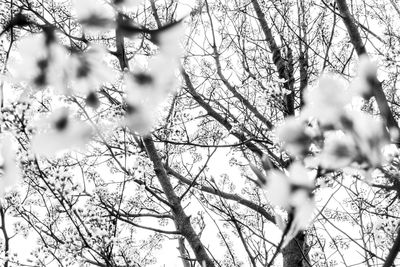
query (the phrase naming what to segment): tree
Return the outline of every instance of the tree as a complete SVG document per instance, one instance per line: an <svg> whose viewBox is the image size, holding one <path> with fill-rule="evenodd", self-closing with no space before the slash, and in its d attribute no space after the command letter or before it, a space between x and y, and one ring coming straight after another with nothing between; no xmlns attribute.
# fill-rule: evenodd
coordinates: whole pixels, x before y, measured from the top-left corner
<svg viewBox="0 0 400 267"><path fill-rule="evenodd" d="M398 229L399 192L398 113L396 45L398 41L395 25L399 8L395 1L390 1L391 8L375 1L313 1L205 0L187 5L176 1L102 1L2 0L1 4L2 39L1 58L3 74L1 82L1 188L5 190L0 206L2 251L2 265L7 266L144 266L161 263L158 254L174 240L182 266L328 266L343 265L392 266L400 249L400 233ZM37 241L29 258L16 253L22 236ZM381 59L379 67L371 58Z"/></svg>

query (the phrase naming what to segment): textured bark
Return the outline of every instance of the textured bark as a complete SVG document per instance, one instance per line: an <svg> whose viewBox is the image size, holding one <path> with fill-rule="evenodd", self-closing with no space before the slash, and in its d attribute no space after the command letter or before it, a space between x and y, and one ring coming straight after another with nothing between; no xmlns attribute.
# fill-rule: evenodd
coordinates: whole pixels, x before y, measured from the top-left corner
<svg viewBox="0 0 400 267"><path fill-rule="evenodd" d="M284 59L282 58L281 51L276 42L274 38L270 27L269 26L258 0L252 0L252 4L259 22L264 33L266 42L267 42L272 54L273 62L277 69L279 77L280 78L285 80L284 85L284 89L291 91L291 94L287 95L286 100L285 98L286 109L283 114L287 116L290 115L294 115L294 99L293 101L294 95L293 88L291 85L293 82L290 77L290 74L287 67Z"/></svg>
<svg viewBox="0 0 400 267"><path fill-rule="evenodd" d="M358 55L361 55L366 53L366 49L363 41L359 32L356 24L352 15L351 15L346 2L345 0L337 0L336 3L337 3L340 14L345 25L348 33L350 37L350 40L354 47Z"/></svg>
<svg viewBox="0 0 400 267"><path fill-rule="evenodd" d="M119 64L121 68L121 70L129 69L128 59L127 59L124 45L124 37L120 30L117 27L116 32L116 55L119 61ZM117 20L122 20L124 19L121 13L119 13L117 17Z"/></svg>
<svg viewBox="0 0 400 267"><path fill-rule="evenodd" d="M177 230L185 237L192 249L200 266L214 267L215 266L208 254L198 235L197 235L190 222L190 217L186 215L182 206L180 199L176 194L162 163L161 159L158 154L153 141L150 136L145 136L143 140L147 153L154 166L154 170L163 191L167 198L174 216L174 220L178 229Z"/></svg>
<svg viewBox="0 0 400 267"><path fill-rule="evenodd" d="M306 237L304 232L300 232L286 247L282 249L283 257L283 267L310 267L308 255L308 247L306 243ZM299 253L299 251L303 251L303 253Z"/></svg>

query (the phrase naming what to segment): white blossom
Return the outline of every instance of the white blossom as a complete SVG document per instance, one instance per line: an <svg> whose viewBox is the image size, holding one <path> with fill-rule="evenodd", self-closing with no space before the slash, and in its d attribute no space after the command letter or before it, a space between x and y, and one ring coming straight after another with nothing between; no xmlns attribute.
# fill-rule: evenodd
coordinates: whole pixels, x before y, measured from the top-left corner
<svg viewBox="0 0 400 267"><path fill-rule="evenodd" d="M350 116L353 123L353 129L355 137L356 142L362 154L368 161L373 167L381 165L384 161L382 150L387 143L388 145L389 138L388 134L384 126L383 122L379 119L374 118L372 115L367 114L363 112L352 112Z"/></svg>
<svg viewBox="0 0 400 267"><path fill-rule="evenodd" d="M291 203L294 208L293 220L289 229L285 237L282 247L284 247L294 238L295 238L299 231L305 229L309 226L312 221L312 216L314 212L315 208L315 202L308 194L305 190L299 190L294 192L291 199Z"/></svg>
<svg viewBox="0 0 400 267"><path fill-rule="evenodd" d="M296 208L295 209L294 219L293 224L298 225L296 226L300 229L305 229L311 223L312 219L312 215L315 209L315 203L313 199L309 196L309 192L305 190L296 190L298 191L294 192L291 198L291 205Z"/></svg>
<svg viewBox="0 0 400 267"><path fill-rule="evenodd" d="M378 67L376 62L370 60L369 56L366 54L359 56L358 74L351 84L351 89L355 95L360 96L368 100L373 94L373 89L370 82L375 80L377 76L377 71Z"/></svg>
<svg viewBox="0 0 400 267"><path fill-rule="evenodd" d="M86 30L93 31L104 30L110 28L113 24L114 16L115 16L113 8L109 4L104 1L100 0L73 0L73 8L75 12L77 19L84 25Z"/></svg>
<svg viewBox="0 0 400 267"><path fill-rule="evenodd" d="M268 194L267 195L270 202L273 205L284 207L288 207L291 191L291 187L289 179L286 175L279 171L273 170L268 173L267 180L266 190Z"/></svg>
<svg viewBox="0 0 400 267"><path fill-rule="evenodd" d="M32 150L40 155L48 157L54 156L58 152L72 148L81 148L89 141L92 131L89 126L82 122L73 120L69 115L68 110L62 108L57 110L51 115L49 119L44 122L45 127L44 127L32 138Z"/></svg>
<svg viewBox="0 0 400 267"><path fill-rule="evenodd" d="M313 180L310 176L308 170L299 162L295 162L289 167L288 174L276 170L272 170L268 172L266 185L265 189L268 193L268 197L272 205L276 205L285 208L287 208L293 205L292 196L293 198L293 193L299 190L311 191L313 187Z"/></svg>
<svg viewBox="0 0 400 267"><path fill-rule="evenodd" d="M346 105L350 104L351 100L351 96L347 88L347 84L339 77L332 74L323 74L319 79L317 87L307 88L305 92L305 100L306 106L302 114L307 117L313 117L319 120L322 125L333 125L337 123Z"/></svg>
<svg viewBox="0 0 400 267"><path fill-rule="evenodd" d="M169 57L173 60L178 60L182 56L183 50L180 42L184 35L185 31L184 25L182 21L180 21L159 32L155 34L153 38L155 42L159 45L160 49L160 54L164 57Z"/></svg>
<svg viewBox="0 0 400 267"><path fill-rule="evenodd" d="M127 115L127 125L141 134L144 134L149 132L156 121L158 116L158 111L163 103L168 97L177 87L177 79L175 74L176 68L174 63L170 58L160 55L153 59L149 65L150 70L146 72L132 73L125 75L125 79L127 95L126 101L128 106Z"/></svg>
<svg viewBox="0 0 400 267"><path fill-rule="evenodd" d="M284 246L293 238L294 238L299 231L306 228L311 223L313 214L315 207L315 203L311 194L314 184L313 178L309 175L309 171L299 162L294 162L289 168L288 175L276 170L269 171L267 177L267 182L265 188L269 200L272 205L276 205L286 209L290 209L294 212L292 221L283 245ZM280 217L277 221L278 226L282 229L284 224Z"/></svg>
<svg viewBox="0 0 400 267"><path fill-rule="evenodd" d="M373 61L371 61L370 57L366 54L364 54L359 57L358 72L358 76L363 77L366 79L370 77L370 78L374 78L377 76L377 72L378 68L377 62Z"/></svg>
<svg viewBox="0 0 400 267"><path fill-rule="evenodd" d="M49 85L54 87L58 90L64 91L66 79L66 71L67 53L65 48L57 43L56 40L49 40L50 37L43 33L38 33L22 39L18 47L19 57L10 62L11 63L9 68L12 76L16 81L29 83L28 84L40 89Z"/></svg>

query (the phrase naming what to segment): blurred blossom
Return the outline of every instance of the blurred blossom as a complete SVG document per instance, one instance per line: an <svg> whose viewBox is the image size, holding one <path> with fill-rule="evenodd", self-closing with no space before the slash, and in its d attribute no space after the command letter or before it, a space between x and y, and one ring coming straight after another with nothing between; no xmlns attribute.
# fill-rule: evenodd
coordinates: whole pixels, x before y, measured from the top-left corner
<svg viewBox="0 0 400 267"><path fill-rule="evenodd" d="M73 0L73 7L75 11L77 20L78 19L80 23L82 23L86 30L92 31L106 30L113 26L114 16L115 16L113 8L109 4L102 0Z"/></svg>
<svg viewBox="0 0 400 267"><path fill-rule="evenodd" d="M328 169L337 169L345 167L350 165L356 157L357 153L357 149L354 140L351 136L347 135L342 132L334 132L327 136L325 139L323 150L319 156L320 164L323 168Z"/></svg>
<svg viewBox="0 0 400 267"><path fill-rule="evenodd" d="M383 157L385 158L385 162L390 162L394 160L399 158L400 155L399 150L395 144L387 144L383 149Z"/></svg>
<svg viewBox="0 0 400 267"><path fill-rule="evenodd" d="M55 87L57 89L62 91L65 86L65 81L66 77L65 68L67 60L67 52L65 48L57 43L56 41L48 38L52 38L43 32L38 34L34 34L21 40L19 46L19 59L16 59L10 62L10 71L15 80L22 82L26 82L31 85L37 88L42 88L50 85Z"/></svg>
<svg viewBox="0 0 400 267"><path fill-rule="evenodd" d="M58 152L66 149L83 147L89 140L92 132L91 128L83 122L71 119L67 109L62 108L57 110L51 115L49 119L44 122L44 126L32 139L32 148L34 152L47 157L53 156Z"/></svg>
<svg viewBox="0 0 400 267"><path fill-rule="evenodd" d="M6 192L8 190L18 183L20 179L20 170L16 162L16 153L12 147L12 140L10 136L3 136L0 140L0 198L2 198Z"/></svg>
<svg viewBox="0 0 400 267"><path fill-rule="evenodd" d="M294 192L291 199L291 203L294 208L293 220L290 228L286 236L282 247L284 247L294 238L295 238L299 231L306 229L310 225L312 221L312 216L316 206L314 200L310 197L308 192L304 190L299 190Z"/></svg>
<svg viewBox="0 0 400 267"><path fill-rule="evenodd" d="M384 159L383 155L382 150L389 142L389 136L382 121L373 117L373 116L363 112L353 112L349 115L353 123L352 128L356 143L363 156L373 168L382 164Z"/></svg>
<svg viewBox="0 0 400 267"><path fill-rule="evenodd" d="M363 77L366 79L371 78L375 78L377 75L378 66L376 62L370 60L369 56L366 54L364 54L359 57L358 71L358 75L361 77Z"/></svg>
<svg viewBox="0 0 400 267"><path fill-rule="evenodd" d="M128 103L126 114L126 124L131 130L135 131L141 135L145 135L149 133L157 120L157 107L155 106L151 110L151 106L145 107L145 105L131 106Z"/></svg>
<svg viewBox="0 0 400 267"><path fill-rule="evenodd" d="M302 114L307 117L313 117L319 120L319 121L323 126L328 125L335 125L339 120L340 116L343 112L345 106L351 102L351 96L347 88L347 84L341 77L330 74L323 74L319 79L317 87L307 88L305 94L305 100L306 106Z"/></svg>
<svg viewBox="0 0 400 267"><path fill-rule="evenodd" d="M185 31L184 25L182 21L178 21L165 27L165 28L161 30L156 33L152 34L152 41L157 44L160 48L160 53L162 56L171 58L173 60L178 60L182 56L183 52L183 48L180 42L184 35Z"/></svg>
<svg viewBox="0 0 400 267"><path fill-rule="evenodd" d="M299 162L294 162L289 168L287 175L279 171L273 170L268 172L266 185L265 189L268 193L268 197L272 205L276 205L286 209L290 209L294 212L291 226L285 240L285 245L301 230L306 228L311 222L313 212L315 208L314 200L311 193L314 187L314 179L309 175L309 171ZM282 227L282 222L277 221L279 227Z"/></svg>
<svg viewBox="0 0 400 267"><path fill-rule="evenodd" d="M104 61L104 59L106 52L102 47L98 46L93 46L84 53L76 54L72 54L69 61L69 66L71 86L76 93L87 95L93 92L98 88L104 83L111 82L115 80L116 76L111 68L110 69Z"/></svg>
<svg viewBox="0 0 400 267"><path fill-rule="evenodd" d="M269 199L272 205L282 206L280 207L286 208L295 206L295 202L292 201L293 194L298 191L302 191L309 192L313 189L314 181L310 176L308 170L299 162L295 162L289 167L288 174L286 174L280 171L274 170L269 171L266 180L267 180L265 189L268 193Z"/></svg>
<svg viewBox="0 0 400 267"><path fill-rule="evenodd" d="M177 86L177 79L175 73L176 70L175 65L169 58L162 56L157 56L156 58L152 59L149 65L150 70L146 72L130 73L125 75L125 79L127 95L126 101L127 105L127 125L134 130L142 134L148 133L157 119L158 111L161 105L168 97L170 93L174 92Z"/></svg>
<svg viewBox="0 0 400 267"><path fill-rule="evenodd" d="M364 98L364 99L368 99L373 96L373 88L371 87L371 83L374 83L377 76L377 71L378 67L376 62L371 61L368 55L364 54L359 57L358 71L358 75L353 81L351 85L351 89L355 94Z"/></svg>
<svg viewBox="0 0 400 267"><path fill-rule="evenodd" d="M311 189L313 188L313 182L314 184L313 178L309 175L309 171L305 168L303 164L299 162L295 162L290 165L288 172L291 184L302 188Z"/></svg>
<svg viewBox="0 0 400 267"><path fill-rule="evenodd" d="M267 180L266 190L268 194L268 200L269 198L271 204L274 205L284 207L288 207L291 191L289 177L288 177L283 173L279 171L273 170L268 173Z"/></svg>
<svg viewBox="0 0 400 267"><path fill-rule="evenodd" d="M308 128L305 121L298 119L294 117L288 117L281 126L276 129L276 133L279 139L284 143L284 147L288 153L294 156L299 156L301 157L306 155L308 151L312 141L311 134L307 129Z"/></svg>

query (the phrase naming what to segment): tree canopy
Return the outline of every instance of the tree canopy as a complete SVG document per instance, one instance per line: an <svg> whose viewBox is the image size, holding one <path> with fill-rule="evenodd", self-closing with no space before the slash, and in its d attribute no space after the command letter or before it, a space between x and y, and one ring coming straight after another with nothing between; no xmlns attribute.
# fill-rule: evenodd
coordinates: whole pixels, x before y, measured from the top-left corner
<svg viewBox="0 0 400 267"><path fill-rule="evenodd" d="M127 266L286 266L394 266L400 262L397 256L400 249L400 180L398 72L400 3L396 1L356 0L349 1L255 0L0 0L0 264L4 266Z"/></svg>

